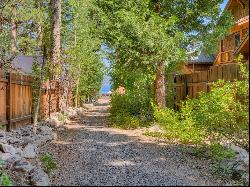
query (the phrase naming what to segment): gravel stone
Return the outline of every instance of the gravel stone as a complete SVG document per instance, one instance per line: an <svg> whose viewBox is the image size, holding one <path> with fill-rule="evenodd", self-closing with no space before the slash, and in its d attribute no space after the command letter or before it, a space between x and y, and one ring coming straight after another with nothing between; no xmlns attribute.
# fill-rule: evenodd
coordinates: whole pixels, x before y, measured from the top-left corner
<svg viewBox="0 0 250 187"><path fill-rule="evenodd" d="M143 136L141 130L124 130L113 128L107 126L108 107L107 98L102 98L94 105L82 106L89 109L80 118L72 120L70 124L65 124L66 130L58 132L58 139L40 147L40 154L51 153L56 160L58 169L52 172L49 177L52 185L61 186L59 185L68 186L109 186L113 185L120 186L181 186L202 185L219 186L228 184L232 181L225 181L213 174L209 169L209 160L196 158L183 151L181 145L170 144L165 142L162 142L156 138Z"/></svg>

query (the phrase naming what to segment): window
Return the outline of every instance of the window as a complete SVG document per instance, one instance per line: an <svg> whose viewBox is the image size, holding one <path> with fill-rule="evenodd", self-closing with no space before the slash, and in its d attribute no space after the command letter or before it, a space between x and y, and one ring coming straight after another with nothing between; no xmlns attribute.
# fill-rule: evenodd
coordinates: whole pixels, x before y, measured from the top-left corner
<svg viewBox="0 0 250 187"><path fill-rule="evenodd" d="M238 47L240 43L240 33L236 33L235 36L235 47Z"/></svg>

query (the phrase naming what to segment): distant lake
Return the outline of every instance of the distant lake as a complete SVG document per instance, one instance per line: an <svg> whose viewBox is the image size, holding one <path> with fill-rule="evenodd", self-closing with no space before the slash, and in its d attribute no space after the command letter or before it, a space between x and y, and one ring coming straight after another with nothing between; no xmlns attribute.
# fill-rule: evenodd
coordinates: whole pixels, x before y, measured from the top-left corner
<svg viewBox="0 0 250 187"><path fill-rule="evenodd" d="M110 91L111 89L111 85L104 84L106 85L103 85L101 89L101 93L106 93Z"/></svg>

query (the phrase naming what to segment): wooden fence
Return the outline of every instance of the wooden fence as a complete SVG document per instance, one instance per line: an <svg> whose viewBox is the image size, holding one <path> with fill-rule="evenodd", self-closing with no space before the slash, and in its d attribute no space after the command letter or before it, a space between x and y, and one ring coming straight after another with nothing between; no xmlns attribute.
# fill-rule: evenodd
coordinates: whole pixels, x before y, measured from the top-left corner
<svg viewBox="0 0 250 187"><path fill-rule="evenodd" d="M12 73L5 74L3 71L0 71L1 78L0 81L0 121L1 125L6 125L8 131L12 128L16 128L19 126L29 123L31 123L32 115L32 93L31 84L32 78L29 76L20 75Z"/></svg>
<svg viewBox="0 0 250 187"><path fill-rule="evenodd" d="M9 130L17 128L24 125L32 123L32 77L30 76L12 73L5 74L4 72L0 70L0 125L3 125L5 129ZM48 118L50 114L59 111L59 101L60 97L59 90L59 85L57 81L51 81L49 85L47 81L43 86L43 87L40 105L39 118L42 119ZM69 101L69 106L71 103ZM71 100L71 97L68 98Z"/></svg>
<svg viewBox="0 0 250 187"><path fill-rule="evenodd" d="M233 63L231 64L223 64L215 66L211 66L209 70L207 71L203 71L197 72L190 74L179 75L175 76L175 102L178 107L180 103L180 102L186 99L187 97L192 98L197 98L199 92L209 92L211 83L212 83L220 79L227 81L235 81L235 79L241 79L239 64ZM248 68L249 63L246 63Z"/></svg>

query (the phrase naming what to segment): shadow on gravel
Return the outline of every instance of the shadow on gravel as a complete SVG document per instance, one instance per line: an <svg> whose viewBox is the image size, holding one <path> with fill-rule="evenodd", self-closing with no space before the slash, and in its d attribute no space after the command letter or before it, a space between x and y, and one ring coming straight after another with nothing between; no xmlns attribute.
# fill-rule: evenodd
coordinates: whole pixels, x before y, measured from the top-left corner
<svg viewBox="0 0 250 187"><path fill-rule="evenodd" d="M55 157L61 168L55 172L52 178L55 185L73 185L77 186L88 185L154 185L225 185L220 181L208 171L209 162L192 156L183 150L189 147L178 145L162 145L156 142L144 142L140 140L135 136L129 136L125 134L119 134L112 131L106 131L96 127L95 122L88 125L96 128L70 129L59 134L59 139L63 140L63 143L59 141L50 144L47 148ZM96 117L88 116L87 119L91 121ZM104 118L97 117L99 121Z"/></svg>

